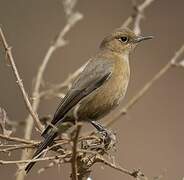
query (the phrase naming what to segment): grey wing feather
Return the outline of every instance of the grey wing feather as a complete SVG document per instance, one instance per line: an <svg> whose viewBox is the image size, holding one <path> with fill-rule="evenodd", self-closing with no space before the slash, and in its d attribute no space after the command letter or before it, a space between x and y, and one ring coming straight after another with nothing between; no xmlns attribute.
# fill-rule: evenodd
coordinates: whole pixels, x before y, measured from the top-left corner
<svg viewBox="0 0 184 180"><path fill-rule="evenodd" d="M71 88L68 92L66 96L62 99L54 115L54 119L50 122L54 125L65 116L66 113L71 109L82 99L88 95L93 91L102 85L111 75L113 66L112 67L112 62L107 60L102 59L94 60L92 59L86 66L79 76L73 83ZM44 136L44 134L48 131L49 127L47 127L45 131L44 131L42 135Z"/></svg>

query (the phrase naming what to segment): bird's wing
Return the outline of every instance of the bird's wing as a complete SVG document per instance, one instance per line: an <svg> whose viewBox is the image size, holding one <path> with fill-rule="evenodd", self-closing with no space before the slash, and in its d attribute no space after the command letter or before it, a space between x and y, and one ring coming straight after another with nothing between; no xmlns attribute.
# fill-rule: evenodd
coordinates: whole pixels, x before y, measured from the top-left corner
<svg viewBox="0 0 184 180"><path fill-rule="evenodd" d="M104 82L108 80L111 75L113 66L111 61L105 59L101 59L95 60L91 59L79 76L74 82L71 88L68 92L66 96L62 100L59 105L56 111L53 119L51 123L54 125L62 118L63 118L66 113L72 108L82 99L101 86Z"/></svg>
<svg viewBox="0 0 184 180"><path fill-rule="evenodd" d="M55 113L52 121L51 122L52 125L55 125L61 121L69 110L73 108L79 101L88 95L103 84L103 83L109 79L112 73L112 70L113 66L112 61L111 61L104 59L91 59L87 64L84 69L80 74L77 79L73 82L72 86L66 95L61 101ZM51 127L53 126L49 125L48 125L42 134L43 137L47 137L48 132Z"/></svg>

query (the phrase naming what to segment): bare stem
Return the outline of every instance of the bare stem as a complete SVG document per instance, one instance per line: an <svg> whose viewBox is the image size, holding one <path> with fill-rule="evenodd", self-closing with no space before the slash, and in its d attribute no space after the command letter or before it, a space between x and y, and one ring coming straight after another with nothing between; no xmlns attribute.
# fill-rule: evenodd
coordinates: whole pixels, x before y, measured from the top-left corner
<svg viewBox="0 0 184 180"><path fill-rule="evenodd" d="M27 94L24 87L22 80L20 77L20 76L15 63L11 50L11 47L9 47L3 32L1 28L0 29L0 34L1 38L6 54L11 66L13 72L16 79L16 81L20 89L26 106L28 111L29 112L31 117L33 118L36 123L38 129L41 130L42 128L42 126L38 118L38 115L35 113L33 108L32 107Z"/></svg>
<svg viewBox="0 0 184 180"><path fill-rule="evenodd" d="M1 134L0 133L0 138L3 139L10 141L21 143L28 144L34 144L37 142L30 140L28 140L16 137L12 137Z"/></svg>
<svg viewBox="0 0 184 180"><path fill-rule="evenodd" d="M138 6L136 4L134 8L135 9L134 24L134 25L133 29L136 34L140 34L141 32L140 24L142 19L144 18L144 11L147 7L151 5L151 3L152 3L156 0L145 0L142 4Z"/></svg>
<svg viewBox="0 0 184 180"><path fill-rule="evenodd" d="M139 175L140 176L144 177L144 174L139 170L137 170L131 171L121 167L121 166L118 165L110 162L106 160L101 156L99 156L96 158L96 162L100 162L107 166L108 166L114 169L123 173L131 176L137 179L138 179ZM143 178L146 179L146 178L147 177Z"/></svg>
<svg viewBox="0 0 184 180"><path fill-rule="evenodd" d="M150 6L155 0L144 0L142 4L138 5L137 4L132 6L134 6L134 8L135 12L130 16L126 19L122 25L123 28L124 26L124 28L129 26L130 24L134 22L134 28L133 28L135 33L139 34L140 32L140 22L143 17L144 12L146 8Z"/></svg>
<svg viewBox="0 0 184 180"><path fill-rule="evenodd" d="M34 85L32 96L34 101L33 102L32 106L34 111L37 111L40 103L40 89L43 79L43 77L49 61L50 61L51 57L55 51L59 48L64 47L62 46L66 45L66 40L65 42L64 37L69 30L79 21L83 18L82 14L81 14L77 12L73 12L73 9L76 4L76 3L71 6L69 5L73 2L71 0L68 6L64 6L64 7L69 9L66 10L69 10L67 14L67 20L66 24L57 37L53 43L48 49L42 62L38 70L35 82L35 87ZM24 138L26 139L30 139L31 137L33 126L33 121L31 116L29 114L28 117L26 119L26 125ZM22 153L22 157L21 158L22 160L31 158L30 157L31 153L32 152L24 150ZM18 171L16 180L23 180L25 176L25 173L22 171Z"/></svg>
<svg viewBox="0 0 184 180"><path fill-rule="evenodd" d="M72 180L78 180L77 164L77 147L79 136L79 134L81 130L82 125L80 124L78 124L76 128L75 137L73 139L73 144L72 159L71 164L72 168L72 172L71 176Z"/></svg>
<svg viewBox="0 0 184 180"><path fill-rule="evenodd" d="M2 165L13 164L23 164L33 162L44 161L48 161L61 158L64 158L71 155L71 152L69 152L63 155L54 156L41 158L27 160L23 160L11 161L6 161L0 160L0 164Z"/></svg>
<svg viewBox="0 0 184 180"><path fill-rule="evenodd" d="M2 149L0 149L0 152L4 152L5 153L17 150L29 148L35 148L36 145L32 144L20 144L22 145L18 145L6 148Z"/></svg>
<svg viewBox="0 0 184 180"><path fill-rule="evenodd" d="M40 98L45 97L47 97L57 94L57 91L60 91L65 88L70 87L73 80L82 72L85 67L87 63L85 63L85 64L75 71L75 72L68 76L68 78L63 82L45 91L40 92Z"/></svg>

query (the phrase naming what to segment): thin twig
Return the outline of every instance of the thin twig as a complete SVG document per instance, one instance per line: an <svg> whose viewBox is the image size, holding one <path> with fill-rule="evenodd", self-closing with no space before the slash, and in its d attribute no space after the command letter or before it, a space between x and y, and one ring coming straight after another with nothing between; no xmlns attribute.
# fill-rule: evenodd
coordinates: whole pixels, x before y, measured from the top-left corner
<svg viewBox="0 0 184 180"><path fill-rule="evenodd" d="M87 63L85 63L85 64L75 71L75 72L68 76L68 78L63 82L47 90L40 92L40 98L45 97L47 97L53 94L56 94L57 92L62 90L62 89L70 87L73 80L82 72L85 67Z"/></svg>
<svg viewBox="0 0 184 180"><path fill-rule="evenodd" d="M5 153L17 150L29 148L35 148L36 145L34 144L25 144L27 145L23 144L21 145L16 145L15 147L11 147L2 149L0 149L0 152L4 152Z"/></svg>
<svg viewBox="0 0 184 180"><path fill-rule="evenodd" d="M20 89L26 106L31 116L34 120L36 123L38 129L41 130L42 128L42 126L38 118L38 116L34 111L32 107L26 92L21 78L20 77L20 76L15 63L11 50L11 46L10 48L7 42L3 32L1 28L0 29L0 34L1 38L6 54L9 61L15 77L16 79L16 81Z"/></svg>
<svg viewBox="0 0 184 180"><path fill-rule="evenodd" d="M144 16L144 11L147 7L151 5L151 3L152 3L156 0L145 0L141 5L137 6L135 6L135 12L136 10L135 15L136 13L134 20L134 25L133 29L136 34L140 34L141 32L140 23Z"/></svg>
<svg viewBox="0 0 184 180"><path fill-rule="evenodd" d="M125 27L124 28L129 26L132 22L136 22L134 24L134 29L137 34L138 29L140 31L139 25L140 27L140 21L142 18L142 16L146 8L150 6L155 0L145 0L143 3L135 7L134 6L135 12L125 20L121 27Z"/></svg>
<svg viewBox="0 0 184 180"><path fill-rule="evenodd" d="M8 161L0 160L0 164L2 165L13 164L20 164L24 163L22 164L27 163L33 162L44 161L48 161L61 158L65 158L71 155L71 152L67 152L69 153L66 153L63 155L54 156L41 158L26 160L22 160L12 161Z"/></svg>
<svg viewBox="0 0 184 180"><path fill-rule="evenodd" d="M77 126L75 132L75 137L73 139L73 143L72 158L71 165L72 169L72 173L71 176L72 180L78 180L77 164L77 147L79 136L80 130L81 132L82 124L77 124Z"/></svg>
<svg viewBox="0 0 184 180"><path fill-rule="evenodd" d="M35 87L34 85L32 96L34 101L33 102L32 106L34 111L37 111L41 100L39 96L41 84L42 83L44 74L49 61L54 52L59 48L64 47L62 46L66 45L66 40L65 42L64 37L75 24L83 18L83 16L81 13L77 12L73 12L73 8L76 3L72 5L74 6L65 6L65 8L71 8L69 12L71 13L69 14L67 14L67 20L66 25L62 29L57 37L53 43L49 48L46 53L44 58L38 70L35 82ZM33 126L33 121L31 116L29 114L28 117L26 119L26 125L24 138L26 139L30 139L31 137ZM24 150L22 153L21 159L26 159L30 158L31 152ZM16 180L23 180L25 176L25 173L22 171L18 171Z"/></svg>
<svg viewBox="0 0 184 180"><path fill-rule="evenodd" d="M36 144L38 143L32 140L28 140L16 137L12 137L1 134L0 133L0 138L3 139L10 141L21 143L28 144Z"/></svg>
<svg viewBox="0 0 184 180"><path fill-rule="evenodd" d="M140 170L131 171L121 167L122 166L117 165L106 160L101 156L99 156L96 158L96 162L100 162L107 166L108 166L125 174L132 176L132 177L136 178L141 175L142 177L143 175L144 174L140 172Z"/></svg>
<svg viewBox="0 0 184 180"><path fill-rule="evenodd" d="M79 14L81 13L71 11L71 14L64 27L60 32L59 34L53 43L49 48L46 53L44 58L38 70L37 75L35 81L35 87L34 85L32 96L33 100L33 104L32 104L34 111L37 111L38 108L40 103L40 89L43 79L44 73L47 67L49 61L54 52L59 48L60 48L67 44L66 43L64 39L64 37L69 31L77 22L83 18L82 14ZM33 124L31 116L30 115L26 118L26 122L30 122L26 124L25 133L25 138L28 139L30 138L33 126Z"/></svg>
<svg viewBox="0 0 184 180"><path fill-rule="evenodd" d="M103 157L99 156L96 158L96 162L100 162L114 169L129 175L132 175L132 172L126 169L121 167L122 166L116 165L104 159Z"/></svg>

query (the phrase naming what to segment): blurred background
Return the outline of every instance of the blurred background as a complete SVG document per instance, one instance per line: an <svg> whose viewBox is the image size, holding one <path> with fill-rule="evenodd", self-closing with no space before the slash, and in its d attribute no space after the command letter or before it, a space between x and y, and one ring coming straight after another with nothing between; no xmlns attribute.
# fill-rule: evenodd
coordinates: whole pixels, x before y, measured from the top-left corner
<svg viewBox="0 0 184 180"><path fill-rule="evenodd" d="M184 70L179 68L172 68L169 72L160 79L132 109L115 124L111 128L117 132L118 143L117 150L114 154L117 163L129 169L140 168L149 177L153 177L159 175L165 170L167 170L164 179L171 180L181 180L184 175L184 156L183 158L184 146L183 140L184 134L184 119L183 115L184 99ZM60 30L65 24L65 17L61 0L34 0L30 1L18 0L14 1L10 0L0 0L0 22L7 37L9 43L13 48L13 53L27 92L31 94L33 83L32 79L36 75L38 67L53 39ZM71 73L83 64L91 56L96 52L100 43L104 36L116 28L123 24L127 17L132 14L131 0L79 0L76 9L84 15L84 19L78 23L67 35L65 39L69 40L69 44L54 53L44 76L46 83L57 83L61 82ZM141 24L142 33L148 35L155 35L154 40L147 42L141 44L131 56L131 80L126 98L124 104L167 63L184 41L184 22L183 24L184 13L183 8L184 4L184 0L157 0L151 6L146 9L146 17ZM5 108L8 113L9 118L14 121L21 121L26 117L27 113L19 90L15 82L12 72L5 59L2 45L0 51L0 107ZM36 173L41 165L40 162L26 178L27 180L69 179L70 170L70 166L66 166L59 168L52 168L41 174ZM92 175L94 179L132 179L114 170L99 164L95 166ZM42 102L39 111L40 116L51 114L55 111L58 101L58 99L51 100ZM0 179L6 179L11 180L15 179L16 165L0 166ZM0 153L0 159L20 159L20 153L15 154L10 157ZM23 128L16 135L20 137L23 135ZM47 163L41 163L42 166Z"/></svg>

